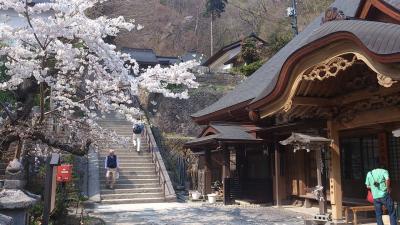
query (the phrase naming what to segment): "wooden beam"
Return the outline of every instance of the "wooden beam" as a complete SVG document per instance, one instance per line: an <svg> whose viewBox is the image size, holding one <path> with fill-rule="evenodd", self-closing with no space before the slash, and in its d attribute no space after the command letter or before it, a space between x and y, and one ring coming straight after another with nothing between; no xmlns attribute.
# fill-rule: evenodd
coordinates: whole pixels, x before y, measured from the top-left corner
<svg viewBox="0 0 400 225"><path fill-rule="evenodd" d="M400 85L397 84L390 88L380 87L375 91L365 89L358 91L353 92L349 94L339 96L332 98L310 97L295 96L292 101L292 105L305 106L331 107L333 106L344 105L348 104L369 98L376 95L380 95L383 96L395 94L400 92Z"/></svg>
<svg viewBox="0 0 400 225"><path fill-rule="evenodd" d="M399 13L391 8L385 4L380 0L369 0L373 3L371 4L385 14L399 22L400 22L400 13Z"/></svg>
<svg viewBox="0 0 400 225"><path fill-rule="evenodd" d="M333 102L335 102L339 105L343 105L362 100L367 99L373 96L378 95L384 96L389 95L391 95L400 92L400 84L396 84L389 88L382 87L380 86L378 90L374 91L369 90L365 89L358 91L353 92L349 94L336 97L330 100Z"/></svg>
<svg viewBox="0 0 400 225"><path fill-rule="evenodd" d="M301 195L305 195L306 193L306 179L305 158L305 151L299 151L295 153L296 165L297 163L296 169L298 180L298 194Z"/></svg>
<svg viewBox="0 0 400 225"><path fill-rule="evenodd" d="M279 145L276 141L275 146L275 188L276 202L276 206L281 206L280 193L280 184L279 186L280 178L280 158Z"/></svg>
<svg viewBox="0 0 400 225"><path fill-rule="evenodd" d="M389 167L389 157L388 140L388 134L385 132L380 132L378 135L379 153L379 162L380 164L384 164L388 169Z"/></svg>
<svg viewBox="0 0 400 225"><path fill-rule="evenodd" d="M293 98L293 105L313 106L320 106L322 107L327 106L331 106L335 105L335 102L328 98L309 97L301 97L297 96Z"/></svg>
<svg viewBox="0 0 400 225"><path fill-rule="evenodd" d="M211 150L209 149L208 148L205 152L205 164L204 181L204 187L205 193L202 194L209 194L213 191L211 189L212 175L211 170L212 166L211 155Z"/></svg>
<svg viewBox="0 0 400 225"><path fill-rule="evenodd" d="M231 177L230 176L230 152L226 145L222 145L223 151L223 164L222 179Z"/></svg>
<svg viewBox="0 0 400 225"><path fill-rule="evenodd" d="M323 215L327 212L327 208L325 194L326 187L324 187L323 185L322 176L323 171L322 168L322 158L321 153L322 149L317 149L315 152L316 156L316 160L317 176L317 180L318 186L323 186L322 194L324 199L323 201L319 201L319 212L322 216Z"/></svg>
<svg viewBox="0 0 400 225"><path fill-rule="evenodd" d="M372 5L372 4L371 0L366 0L366 1L363 8L362 9L362 10L359 17L361 18L359 19L366 19L367 15L368 17L368 12L369 12Z"/></svg>
<svg viewBox="0 0 400 225"><path fill-rule="evenodd" d="M394 106L392 107L382 108L380 109L363 112L358 112L356 117L352 120L349 122L340 124L340 130L352 129L355 128L362 127L379 124L396 122L400 121L400 108Z"/></svg>
<svg viewBox="0 0 400 225"><path fill-rule="evenodd" d="M332 211L332 219L335 221L343 219L342 210L343 212L342 199L341 174L340 161L339 136L338 127L336 121L329 120L327 123L328 137L333 140L332 145L331 143L330 149L331 159L329 168L330 176L329 180L330 190L330 196Z"/></svg>

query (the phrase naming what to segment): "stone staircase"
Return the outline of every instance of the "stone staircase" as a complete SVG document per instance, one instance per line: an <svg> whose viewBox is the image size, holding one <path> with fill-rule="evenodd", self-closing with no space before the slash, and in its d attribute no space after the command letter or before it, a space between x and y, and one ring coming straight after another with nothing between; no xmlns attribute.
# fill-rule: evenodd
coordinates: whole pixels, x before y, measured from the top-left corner
<svg viewBox="0 0 400 225"><path fill-rule="evenodd" d="M109 148L103 148L99 150L99 168L100 190L101 203L108 204L124 204L158 202L164 202L165 200L163 191L159 183L159 178L155 170L155 165L152 160L152 154L148 150L148 145L146 141L144 136L141 142L141 151L139 154L131 141L127 147L121 146L111 146L115 151L115 153L119 159L120 167L120 176L115 185L113 190L107 189L106 184L104 162L105 158L108 154ZM118 135L126 137L132 137L132 124L127 121L113 118L115 119L105 119L99 122L102 127L114 130Z"/></svg>

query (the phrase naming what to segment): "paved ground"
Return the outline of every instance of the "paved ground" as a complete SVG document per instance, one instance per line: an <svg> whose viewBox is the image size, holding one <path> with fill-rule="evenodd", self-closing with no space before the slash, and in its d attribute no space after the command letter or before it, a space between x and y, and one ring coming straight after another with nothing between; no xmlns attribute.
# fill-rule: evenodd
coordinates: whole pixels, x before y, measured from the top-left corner
<svg viewBox="0 0 400 225"><path fill-rule="evenodd" d="M298 213L283 209L279 209L272 207L259 207L251 208L235 206L211 206L203 204L167 203L150 204L121 205L102 205L95 208L95 213L89 214L101 218L106 221L107 225L129 225L133 224L164 225L203 225L207 224L214 225L224 224L235 225L260 225L264 224L273 225L291 225L304 224L303 219L304 214Z"/></svg>

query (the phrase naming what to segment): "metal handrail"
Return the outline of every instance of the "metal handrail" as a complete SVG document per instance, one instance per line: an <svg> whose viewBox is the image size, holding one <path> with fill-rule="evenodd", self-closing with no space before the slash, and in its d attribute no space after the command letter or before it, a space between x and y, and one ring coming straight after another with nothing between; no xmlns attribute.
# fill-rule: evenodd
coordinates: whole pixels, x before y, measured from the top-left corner
<svg viewBox="0 0 400 225"><path fill-rule="evenodd" d="M153 150L158 146L153 146L153 144L151 140L151 136L152 134L146 129L151 129L146 126L144 130L144 134L146 137L146 141L148 145L148 151L152 153L152 160L154 164L155 162L155 172L158 173L159 180L159 184L162 188L164 196L164 199L166 199L166 179L164 174L162 173L160 164L159 159L155 151ZM168 191L169 189L167 185Z"/></svg>

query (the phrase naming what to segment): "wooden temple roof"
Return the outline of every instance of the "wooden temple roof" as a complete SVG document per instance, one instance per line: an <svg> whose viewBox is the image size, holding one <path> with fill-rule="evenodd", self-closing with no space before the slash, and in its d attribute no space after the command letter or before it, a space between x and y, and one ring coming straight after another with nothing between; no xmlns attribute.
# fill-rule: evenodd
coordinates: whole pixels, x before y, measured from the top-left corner
<svg viewBox="0 0 400 225"><path fill-rule="evenodd" d="M311 36L306 39L303 43L303 47L297 50L300 52L311 44L315 44L319 41L326 41L327 38L338 37L330 39L333 41L353 39L355 45L359 45L360 48L364 48L367 53L379 57L386 58L390 62L392 57L394 62L400 61L400 25L370 21L354 20L342 20L340 21L332 21L325 24L313 32ZM249 105L254 104L263 99L277 90L276 87L278 82L271 82ZM286 74L277 73L276 77L288 75ZM393 78L400 79L399 75L394 74ZM398 58L393 58L396 54ZM278 81L280 77L275 80ZM325 45L329 43L328 41Z"/></svg>
<svg viewBox="0 0 400 225"><path fill-rule="evenodd" d="M220 57L228 51L238 47L242 45L242 40L239 40L223 47L217 52L208 59L201 65L204 66L208 66L212 64L214 62ZM267 42L259 37L253 33L244 38L244 39L249 38L254 38L259 41L265 44L267 44Z"/></svg>
<svg viewBox="0 0 400 225"><path fill-rule="evenodd" d="M190 141L185 144L186 147L192 147L207 144L216 144L220 141L227 143L257 143L262 142L262 139L255 138L252 134L248 133L256 127L251 128L232 124L212 124L207 128L206 128L201 137L195 139ZM213 131L212 133L206 132L211 127Z"/></svg>
<svg viewBox="0 0 400 225"><path fill-rule="evenodd" d="M276 74L280 71L281 67L287 58L302 45L300 44L309 37L315 29L319 28L324 14L322 14L312 22L301 32L295 37L284 47L269 60L265 64L242 83L238 85L235 89L230 92L213 104L193 114L192 117L198 124L206 124L208 121L208 117L213 117L219 114L225 114L226 112L236 108L236 106L248 103L264 91L265 87L269 86L270 83L275 83L277 78ZM348 16L355 16L357 12L360 0L337 0L330 6L339 8Z"/></svg>
<svg viewBox="0 0 400 225"><path fill-rule="evenodd" d="M345 36L352 39L370 54L378 56L389 56L395 54L400 53L400 25L378 22L359 20L356 19L360 9L366 1L358 0L337 0L330 6L339 9L348 20L332 21L321 24L321 21L326 18L324 13L322 14L312 22L298 35L268 61L258 70L246 80L232 91L213 104L193 114L192 117L198 124L205 124L218 118L218 120L239 110L256 104L259 100L263 99L276 89L277 84L284 65L292 55L304 48L309 47L315 43L323 39L328 39L334 35L337 39L331 38L331 41L338 41ZM375 0L391 6L395 11L400 4L400 0Z"/></svg>

